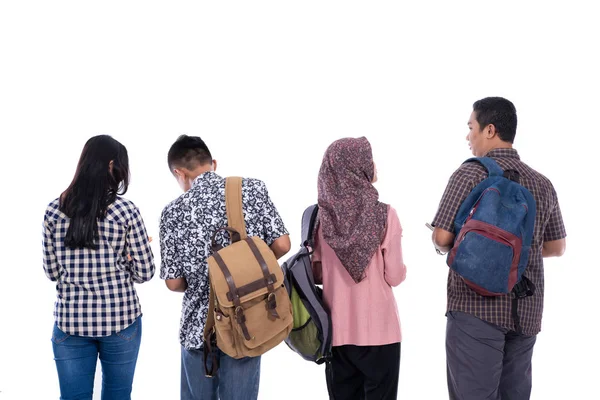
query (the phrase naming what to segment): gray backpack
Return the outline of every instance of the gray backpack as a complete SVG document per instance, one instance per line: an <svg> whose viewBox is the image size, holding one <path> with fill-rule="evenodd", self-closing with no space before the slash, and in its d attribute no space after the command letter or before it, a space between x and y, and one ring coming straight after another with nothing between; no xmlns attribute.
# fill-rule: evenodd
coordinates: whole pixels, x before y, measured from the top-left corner
<svg viewBox="0 0 600 400"><path fill-rule="evenodd" d="M302 241L300 250L282 265L285 285L291 300L293 311L293 325L292 330L285 341L288 346L306 360L321 364L331 359L332 330L331 317L322 298L322 289L315 284L312 269L311 258L313 243L313 236L318 213L318 205L312 205L304 211L302 219Z"/></svg>

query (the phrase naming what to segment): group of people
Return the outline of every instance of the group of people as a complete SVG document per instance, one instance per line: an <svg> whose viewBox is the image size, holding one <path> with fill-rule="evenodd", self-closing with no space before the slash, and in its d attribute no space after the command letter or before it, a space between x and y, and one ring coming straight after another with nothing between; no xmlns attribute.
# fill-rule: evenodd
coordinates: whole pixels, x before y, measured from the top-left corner
<svg viewBox="0 0 600 400"><path fill-rule="evenodd" d="M155 273L153 253L141 214L135 204L123 197L130 183L127 148L108 135L92 137L84 147L71 185L46 208L43 233L44 269L48 278L56 283L57 294L52 342L62 399L92 399L97 360L102 361L102 399L130 399L142 331L142 313L134 284L149 281ZM407 277L401 246L402 229L396 209L380 201L375 186L377 172L369 141L364 137L337 139L325 152L318 178L319 215L312 258L315 280L322 285L324 301L332 318L333 346L327 377L329 396L335 399L397 399L402 335L393 289ZM455 271L449 270L447 294L447 380L450 399L470 400L497 399L529 399L531 388L531 361L534 344L541 325L543 298L543 258L563 255L566 234L556 193L550 181L521 161L513 145L517 123L515 106L505 98L491 97L475 102L469 119L467 140L474 156L492 158L503 168L519 172L522 185L532 193L537 206L533 241L525 275L537 288L533 295L519 301L520 330L516 328L511 309L512 295L489 297L475 293ZM206 377L204 372L203 335L209 305L208 258L212 253L211 242L216 231L227 225L225 198L225 178L217 174L217 163L202 138L182 135L172 145L167 155L168 167L184 193L165 207L160 218L161 277L171 291L184 292L180 329L181 357L181 399L257 399L260 379L260 357L232 358L215 347L211 350L220 366L216 377ZM242 179L242 209L248 236L259 236L279 259L290 250L289 234L261 179ZM486 170L477 163L464 163L451 175L433 222L433 244L438 253L447 253L455 243L454 220L461 204L475 186L486 177ZM230 242L226 231L219 232L214 240L223 247Z"/></svg>

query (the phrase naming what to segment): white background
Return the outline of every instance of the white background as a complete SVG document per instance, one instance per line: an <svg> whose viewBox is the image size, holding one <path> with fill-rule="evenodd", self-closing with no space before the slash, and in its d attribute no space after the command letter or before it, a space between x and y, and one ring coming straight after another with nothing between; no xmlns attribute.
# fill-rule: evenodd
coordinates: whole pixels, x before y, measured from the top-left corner
<svg viewBox="0 0 600 400"><path fill-rule="evenodd" d="M466 124L474 101L490 95L506 96L518 107L519 123L515 145L524 160L551 179L558 193L568 233L567 253L563 258L546 260L546 298L543 328L534 351L533 399L598 399L598 321L597 194L599 75L597 14L588 3L458 2L255 1L187 2L126 1L82 2L7 0L0 5L0 170L1 176L0 287L0 399L58 399L59 393L50 340L55 289L41 269L41 223L45 206L70 184L83 143L94 134L111 134L129 149L132 182L127 196L142 210L149 233L158 240L158 218L163 207L181 193L166 164L167 149L180 133L202 136L218 161L221 175L237 174L263 179L290 232L294 251L299 243L300 213L316 199L316 177L324 150L336 138L365 135L371 140L378 168L380 198L396 207L404 228L404 249L409 277L395 292L404 329L399 399L447 399L445 369L445 288L447 269L443 258L435 255L424 223L432 219L449 175L469 155ZM181 295L169 292L158 277L137 287L144 313L144 334L132 392L135 399L178 399L180 370L178 334ZM282 344L263 358L260 399L326 399L323 368L303 361ZM159 247L156 239L152 247L159 266Z"/></svg>

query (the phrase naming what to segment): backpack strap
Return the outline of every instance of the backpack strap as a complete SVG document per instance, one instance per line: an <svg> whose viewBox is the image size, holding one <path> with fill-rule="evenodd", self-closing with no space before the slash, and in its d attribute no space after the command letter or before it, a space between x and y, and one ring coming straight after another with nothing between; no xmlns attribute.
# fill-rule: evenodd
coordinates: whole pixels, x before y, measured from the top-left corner
<svg viewBox="0 0 600 400"><path fill-rule="evenodd" d="M489 177L496 176L503 176L504 171L498 164L495 160L490 157L474 157L466 160L464 163L471 162L478 162L486 168Z"/></svg>
<svg viewBox="0 0 600 400"><path fill-rule="evenodd" d="M217 233L224 229L229 231L233 242L246 239L247 236L242 206L242 177L227 177L225 187L225 197L228 227L217 230L213 236L213 250L218 262L220 258L217 252L219 249L214 246L214 240ZM215 307L215 294L212 285L209 285L209 307L203 335L203 358L206 377L213 377L219 368L219 362L216 356L216 341L214 313ZM225 265L224 275L228 278L227 282L230 286L230 290L232 294L236 292L236 289L231 278L229 271ZM249 337L245 324L242 323L245 336ZM208 359L211 358L211 369L208 368ZM222 259L219 265L223 271ZM239 303L239 297L236 302Z"/></svg>
<svg viewBox="0 0 600 400"><path fill-rule="evenodd" d="M214 313L215 305L214 292L211 285L209 285L209 306L203 337L203 360L205 372L205 376L210 378L214 377L219 368L219 360L216 356L216 335L214 327L215 325ZM211 369L208 368L208 359L211 358Z"/></svg>
<svg viewBox="0 0 600 400"><path fill-rule="evenodd" d="M228 226L232 228L239 233L241 241L247 238L246 228L243 215L242 202L242 177L226 177L225 196L226 207Z"/></svg>
<svg viewBox="0 0 600 400"><path fill-rule="evenodd" d="M520 281L514 286L512 291L513 297L511 303L511 312L515 326L515 330L518 334L522 334L522 328L520 322L520 318L518 314L518 304L519 300L534 295L536 288L532 281L528 279L524 274Z"/></svg>
<svg viewBox="0 0 600 400"><path fill-rule="evenodd" d="M312 237L317 220L318 210L318 204L315 204L308 207L304 212L302 218L302 222L301 237L302 241L301 246L309 246L313 244L313 237Z"/></svg>

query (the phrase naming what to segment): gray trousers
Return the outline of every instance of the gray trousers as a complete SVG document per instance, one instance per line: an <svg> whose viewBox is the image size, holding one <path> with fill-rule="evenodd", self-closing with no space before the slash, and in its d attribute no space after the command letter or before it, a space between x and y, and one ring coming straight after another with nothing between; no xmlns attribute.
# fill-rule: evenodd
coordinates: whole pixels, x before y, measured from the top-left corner
<svg viewBox="0 0 600 400"><path fill-rule="evenodd" d="M536 336L524 336L481 320L474 316L460 312L448 312L447 317L446 345L447 361L447 377L450 400L529 400L532 382L532 371L531 362Z"/></svg>

